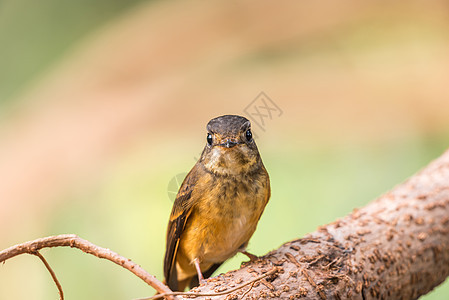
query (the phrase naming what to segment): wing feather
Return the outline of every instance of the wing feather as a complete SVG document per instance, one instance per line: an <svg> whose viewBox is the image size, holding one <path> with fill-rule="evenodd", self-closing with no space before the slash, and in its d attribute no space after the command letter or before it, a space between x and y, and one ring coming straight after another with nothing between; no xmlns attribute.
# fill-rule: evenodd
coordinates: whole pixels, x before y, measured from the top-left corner
<svg viewBox="0 0 449 300"><path fill-rule="evenodd" d="M176 257L180 239L193 207L194 202L192 197L192 193L199 178L199 169L201 166L197 163L187 175L183 182L175 199L169 221L167 230L166 245L166 249L164 261L164 276L169 287L173 290L178 290L178 281L176 267Z"/></svg>

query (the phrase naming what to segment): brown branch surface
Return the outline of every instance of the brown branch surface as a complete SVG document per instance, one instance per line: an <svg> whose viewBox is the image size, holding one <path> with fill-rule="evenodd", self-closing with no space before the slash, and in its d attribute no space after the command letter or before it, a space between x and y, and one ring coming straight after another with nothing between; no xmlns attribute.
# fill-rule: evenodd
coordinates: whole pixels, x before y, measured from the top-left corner
<svg viewBox="0 0 449 300"><path fill-rule="evenodd" d="M169 293L172 291L154 276L148 273L141 267L130 260L108 249L97 246L86 240L72 234L53 236L38 239L10 247L0 252L0 262L3 262L11 258L21 254L31 254L36 255L37 252L43 248L59 247L63 246L77 248L84 252L110 261L128 270L161 293ZM50 272L53 278L54 273ZM59 285L57 289L61 289ZM59 292L62 293L62 288Z"/></svg>
<svg viewBox="0 0 449 300"><path fill-rule="evenodd" d="M322 227L303 238L289 242L269 253L256 262L247 263L240 269L207 280L205 284L191 291L203 294L222 292L267 272L276 265L281 270L265 280L271 284L264 284L260 281L256 282L248 293L241 289L227 295L219 296L210 299L252 299L269 298L292 299L305 297L311 299L415 299L427 293L445 280L449 272L449 151L420 172L365 207L354 211L348 216Z"/></svg>
<svg viewBox="0 0 449 300"><path fill-rule="evenodd" d="M169 296L175 296L179 295L184 296L188 296L192 298L202 297L209 296L216 296L227 295L233 292L241 289L248 285L252 285L250 287L244 294L250 291L255 282L264 280L264 278L274 274L279 271L279 267L275 267L268 272L238 286L222 291L215 291L211 293L186 292L173 292L162 294L158 294L154 296L148 298L144 298L140 300L160 299Z"/></svg>

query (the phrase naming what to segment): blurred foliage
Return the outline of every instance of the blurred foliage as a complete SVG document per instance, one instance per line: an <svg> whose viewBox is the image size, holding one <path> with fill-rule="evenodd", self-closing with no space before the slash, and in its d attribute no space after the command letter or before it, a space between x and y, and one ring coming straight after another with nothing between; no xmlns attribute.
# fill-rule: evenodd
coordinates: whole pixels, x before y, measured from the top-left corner
<svg viewBox="0 0 449 300"><path fill-rule="evenodd" d="M117 15L122 14L124 10L143 0L136 0L123 1L119 0L98 0L94 1L82 0L77 1L59 0L43 0L39 1L21 0L1 0L0 6L0 102L4 102L16 94L38 74L44 71L52 64L59 60L70 47L88 33ZM21 59L11 59L15 57Z"/></svg>

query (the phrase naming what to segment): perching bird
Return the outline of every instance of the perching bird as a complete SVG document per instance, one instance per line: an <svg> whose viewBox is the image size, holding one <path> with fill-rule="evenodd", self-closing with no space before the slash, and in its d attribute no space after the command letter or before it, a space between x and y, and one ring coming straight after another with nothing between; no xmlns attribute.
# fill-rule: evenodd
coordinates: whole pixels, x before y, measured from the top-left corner
<svg viewBox="0 0 449 300"><path fill-rule="evenodd" d="M164 274L166 282L172 291L183 291L187 285L194 287L205 278L207 278L226 260L239 252L249 255L245 250L248 243L256 228L258 222L270 197L270 184L268 174L263 164L252 134L250 121L243 117L235 115L225 115L210 120L207 126L207 142L199 160L185 178L178 192L173 206L168 225L166 250L164 262Z"/></svg>

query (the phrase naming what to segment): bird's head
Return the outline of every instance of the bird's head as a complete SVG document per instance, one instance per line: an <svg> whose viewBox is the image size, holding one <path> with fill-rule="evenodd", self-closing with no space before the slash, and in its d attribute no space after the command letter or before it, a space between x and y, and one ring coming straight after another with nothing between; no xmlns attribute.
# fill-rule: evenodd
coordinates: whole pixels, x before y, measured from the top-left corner
<svg viewBox="0 0 449 300"><path fill-rule="evenodd" d="M203 164L206 169L216 174L225 175L236 175L251 171L260 161L260 156L252 134L250 121L243 117L235 115L225 115L211 119L207 125L207 130L206 145L203 151L199 162Z"/></svg>

